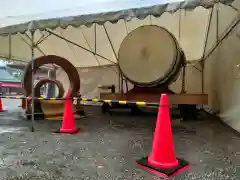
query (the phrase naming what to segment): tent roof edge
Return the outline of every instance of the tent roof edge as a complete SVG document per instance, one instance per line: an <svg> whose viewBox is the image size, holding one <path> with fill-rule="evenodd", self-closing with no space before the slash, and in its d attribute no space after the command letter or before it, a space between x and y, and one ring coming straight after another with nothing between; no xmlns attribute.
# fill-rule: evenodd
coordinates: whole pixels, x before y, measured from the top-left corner
<svg viewBox="0 0 240 180"><path fill-rule="evenodd" d="M0 28L0 35L4 35L20 33L24 33L27 31L31 31L51 29L55 29L59 27L63 28L67 28L69 26L78 27L83 25L90 26L95 23L101 25L107 22L116 23L122 19L129 21L134 18L143 19L150 15L157 17L161 16L164 12L168 12L173 13L180 9L185 9L190 10L194 9L199 6L206 8L211 8L217 3L223 3L221 4L231 5L234 0L181 0L177 2L165 3L160 4L153 0L151 0L152 2L145 5L144 4L140 6L140 4L137 6L129 5L129 9L127 5L120 7L114 9L113 6L109 5L109 9L113 9L115 11L102 11L101 7L100 9L90 13L85 12L80 14L79 10L73 9L64 10L60 11L56 11L43 14L39 14L22 16L15 16L0 18L0 22L10 22L12 23L7 25ZM134 0L136 1L143 2L138 0ZM104 5L108 7L108 4Z"/></svg>

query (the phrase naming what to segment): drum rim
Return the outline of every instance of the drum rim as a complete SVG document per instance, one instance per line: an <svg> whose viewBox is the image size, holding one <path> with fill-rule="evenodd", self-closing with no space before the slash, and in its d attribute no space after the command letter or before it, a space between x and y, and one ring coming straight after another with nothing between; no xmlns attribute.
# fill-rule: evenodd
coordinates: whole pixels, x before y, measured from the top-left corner
<svg viewBox="0 0 240 180"><path fill-rule="evenodd" d="M120 72L127 80L135 85L139 86L140 87L153 87L159 85L165 84L172 75L177 74L173 72L176 67L176 71L179 71L177 66L180 64L181 64L180 51L181 51L180 46L177 40L174 35L170 32L164 27L157 25L142 25L135 29L130 32L123 40L118 51L118 56L117 60L118 64L118 68ZM160 28L166 32L171 36L175 45L174 47L175 51L175 57L172 64L171 62L171 64L170 69L169 67L165 73L165 75L161 77L156 80L149 83L142 83L136 82L133 80L132 80L123 72L119 63L119 59L120 49L123 42L129 36L136 30L140 28L144 27L147 26L154 26Z"/></svg>

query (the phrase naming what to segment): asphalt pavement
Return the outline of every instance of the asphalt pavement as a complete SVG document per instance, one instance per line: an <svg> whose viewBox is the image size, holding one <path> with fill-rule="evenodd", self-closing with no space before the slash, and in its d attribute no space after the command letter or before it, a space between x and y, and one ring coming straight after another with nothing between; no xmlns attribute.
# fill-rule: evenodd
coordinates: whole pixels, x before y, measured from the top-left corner
<svg viewBox="0 0 240 180"><path fill-rule="evenodd" d="M76 123L81 130L77 135L64 135L52 133L61 127L61 121L47 121L42 120L36 121L36 132L30 132L31 122L20 118L20 109L18 106L21 102L17 100L3 100L4 109L9 110L0 114L0 179L13 180L66 180L71 179L82 180L159 180L162 179L140 168L136 164L136 160L142 157L149 155L151 151L153 132L155 125L156 115L131 115L128 113L113 113L112 116L102 114L99 107L89 107L85 108L87 117L79 120ZM179 180L235 180L240 179L240 136L230 128L221 123L217 120L207 116L201 121L194 120L188 121L172 121L172 127L176 156L187 160L191 166L189 170L170 179Z"/></svg>

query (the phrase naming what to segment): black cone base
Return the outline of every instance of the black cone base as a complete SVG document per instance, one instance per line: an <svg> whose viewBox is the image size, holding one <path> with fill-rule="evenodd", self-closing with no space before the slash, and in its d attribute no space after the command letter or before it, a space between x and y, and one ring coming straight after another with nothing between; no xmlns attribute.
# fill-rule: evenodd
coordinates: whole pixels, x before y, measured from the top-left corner
<svg viewBox="0 0 240 180"><path fill-rule="evenodd" d="M80 130L78 127L75 131L69 132L65 132L60 130L60 129L54 132L55 133L68 134L77 134Z"/></svg>
<svg viewBox="0 0 240 180"><path fill-rule="evenodd" d="M136 162L137 164L143 168L156 174L163 177L171 177L176 175L185 170L189 168L190 166L188 162L182 159L178 159L179 163L179 165L177 167L173 168L166 169L162 168L155 167L151 166L148 162L148 157L145 157L141 159Z"/></svg>

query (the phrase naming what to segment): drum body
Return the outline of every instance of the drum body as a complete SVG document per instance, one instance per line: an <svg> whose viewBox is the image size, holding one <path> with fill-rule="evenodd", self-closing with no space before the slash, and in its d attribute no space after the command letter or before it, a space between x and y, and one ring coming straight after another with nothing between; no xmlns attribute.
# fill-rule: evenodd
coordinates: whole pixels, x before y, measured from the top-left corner
<svg viewBox="0 0 240 180"><path fill-rule="evenodd" d="M164 28L159 26L153 25L146 25L138 28L134 30L126 36L122 43L118 52L118 60L119 68L125 78L135 85L142 87L146 87L167 86L172 83L176 80L180 72L182 66L185 60L185 56L178 43L174 36Z"/></svg>

